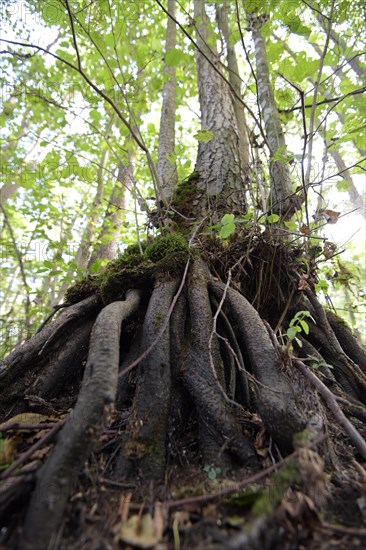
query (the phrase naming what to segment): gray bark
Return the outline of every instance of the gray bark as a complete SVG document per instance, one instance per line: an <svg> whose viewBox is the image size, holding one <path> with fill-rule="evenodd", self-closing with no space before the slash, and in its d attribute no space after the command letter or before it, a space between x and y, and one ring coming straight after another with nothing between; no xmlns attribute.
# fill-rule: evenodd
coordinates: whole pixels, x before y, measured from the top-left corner
<svg viewBox="0 0 366 550"><path fill-rule="evenodd" d="M125 301L115 302L105 307L99 315L92 332L88 358L81 390L73 412L69 417L58 438L56 446L38 475L38 481L33 493L25 522L23 535L19 548L30 550L45 550L51 547L52 540L60 525L67 499L77 478L80 469L91 451L104 427L116 395L120 349L121 322L137 309L140 299L138 291L129 291Z"/></svg>
<svg viewBox="0 0 366 550"><path fill-rule="evenodd" d="M219 60L215 46L208 47L207 42L210 36L208 28L208 18L205 12L204 0L195 0L194 9L195 19L197 23L197 43L200 51L197 51L197 70L202 129L212 131L214 135L212 141L199 143L197 160L195 169L199 176L197 184L198 188L205 190L212 203L216 197L220 197L214 206L215 211L243 212L245 208L245 194L243 174L239 152L239 135L232 98L229 87L201 52L203 52L215 66L219 67Z"/></svg>
<svg viewBox="0 0 366 550"><path fill-rule="evenodd" d="M278 110L275 101L274 94L270 80L270 74L266 48L266 44L261 32L261 18L251 15L250 20L252 24L251 27L255 50L257 85L257 90L260 108L265 128L266 136L270 152L271 197L272 207L272 211L280 215L289 217L293 213L300 208L301 204L299 197L294 197L292 189L290 172L288 163L275 159L275 154L279 151L282 157L287 157L287 152L285 138Z"/></svg>
<svg viewBox="0 0 366 550"><path fill-rule="evenodd" d="M249 168L249 139L248 130L245 112L241 103L238 98L241 98L241 79L239 75L239 71L237 59L234 46L230 44L230 32L227 14L227 8L225 3L221 8L218 9L218 25L224 39L227 53L227 62L229 74L229 81L236 95L233 99L233 102L239 137L239 150L241 166L242 167L244 179L247 180Z"/></svg>
<svg viewBox="0 0 366 550"><path fill-rule="evenodd" d="M128 164L126 165L121 162L119 168L118 175L114 185L109 204L106 211L105 217L99 238L99 244L94 250L88 263L89 269L97 259L104 260L113 260L116 256L118 246L118 242L122 223L125 216L126 200L126 188L130 187L132 181L135 155L134 151L129 151L129 155Z"/></svg>
<svg viewBox="0 0 366 550"><path fill-rule="evenodd" d="M177 182L177 173L176 162L168 158L169 155L174 155L175 141L176 90L177 92L176 69L174 66L170 67L165 64L164 69L164 73L170 77L164 84L163 91L163 98L160 125L158 155L157 170L159 177L160 197L164 202L168 202L172 199L173 192ZM176 45L176 23L168 16L166 39L166 53L174 49ZM168 0L168 11L174 18L176 11L176 0Z"/></svg>

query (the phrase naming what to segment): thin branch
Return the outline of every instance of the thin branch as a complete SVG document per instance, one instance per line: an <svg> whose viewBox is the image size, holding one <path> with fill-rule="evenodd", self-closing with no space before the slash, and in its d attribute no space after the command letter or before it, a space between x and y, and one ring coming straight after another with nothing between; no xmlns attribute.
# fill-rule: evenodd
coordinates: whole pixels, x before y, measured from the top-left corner
<svg viewBox="0 0 366 550"><path fill-rule="evenodd" d="M64 419L53 425L53 426L47 434L30 447L27 451L20 455L6 470L1 473L0 478L2 481L10 477L13 472L20 466L29 458L31 457L33 453L42 447L47 443L50 442L57 432L62 428L65 423Z"/></svg>
<svg viewBox="0 0 366 550"><path fill-rule="evenodd" d="M309 133L305 135L305 142L304 146L308 145L307 154L308 159L304 182L305 189L307 189L309 186L311 167L311 162L313 145L314 141L314 131L315 117L317 105L317 98L319 91L320 82L325 61L325 57L328 50L329 43L330 39L331 25L334 8L335 0L332 0L330 11L330 16L328 20L328 26L326 35L326 39L324 47L320 61L318 73L314 88L314 92L311 111L310 117L309 128Z"/></svg>
<svg viewBox="0 0 366 550"><path fill-rule="evenodd" d="M69 4L68 0L65 0L67 12L68 12L69 19L72 33L74 48L76 52L78 63L78 68L79 72L82 72L82 68L80 55L76 37L74 25L73 17Z"/></svg>
<svg viewBox="0 0 366 550"><path fill-rule="evenodd" d="M310 369L300 360L296 360L292 362L298 370L316 387L326 402L329 408L338 422L345 430L356 447L365 460L366 458L366 442L358 431L347 418L339 406L336 397Z"/></svg>
<svg viewBox="0 0 366 550"><path fill-rule="evenodd" d="M66 65L70 68L79 73L92 89L106 101L113 109L116 113L118 117L130 132L133 138L142 151L146 154L150 171L155 181L158 182L159 180L151 155L147 147L134 131L132 126L122 114L115 102L102 90L94 83L84 71L65 59L51 52L40 46L16 41L0 39L5 43L23 47L30 48L40 51L49 55L55 59ZM0 52L1 53L8 53L12 55L16 53L6 50Z"/></svg>

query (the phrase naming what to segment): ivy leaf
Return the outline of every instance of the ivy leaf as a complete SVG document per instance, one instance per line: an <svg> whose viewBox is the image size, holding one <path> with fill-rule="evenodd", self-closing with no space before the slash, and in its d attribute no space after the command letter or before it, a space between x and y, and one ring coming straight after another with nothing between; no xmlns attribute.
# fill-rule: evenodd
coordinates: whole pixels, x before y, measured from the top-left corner
<svg viewBox="0 0 366 550"><path fill-rule="evenodd" d="M202 142L207 142L211 141L214 137L215 136L214 132L213 132L209 130L202 130L198 132L193 136L197 141Z"/></svg>

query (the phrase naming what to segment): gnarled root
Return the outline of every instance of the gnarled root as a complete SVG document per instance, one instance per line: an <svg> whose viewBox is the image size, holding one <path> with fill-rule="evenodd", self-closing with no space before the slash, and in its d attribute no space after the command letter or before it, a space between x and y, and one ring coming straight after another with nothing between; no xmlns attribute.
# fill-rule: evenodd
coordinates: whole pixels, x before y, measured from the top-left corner
<svg viewBox="0 0 366 550"><path fill-rule="evenodd" d="M121 323L138 307L140 294L136 291L129 291L125 302L115 302L105 307L99 315L93 329L88 360L80 393L75 407L61 432L54 450L38 474L38 480L32 495L25 521L24 530L19 547L23 550L40 550L48 548L53 535L57 532L67 499L76 480L83 463L98 439L115 398L119 363L119 350Z"/></svg>

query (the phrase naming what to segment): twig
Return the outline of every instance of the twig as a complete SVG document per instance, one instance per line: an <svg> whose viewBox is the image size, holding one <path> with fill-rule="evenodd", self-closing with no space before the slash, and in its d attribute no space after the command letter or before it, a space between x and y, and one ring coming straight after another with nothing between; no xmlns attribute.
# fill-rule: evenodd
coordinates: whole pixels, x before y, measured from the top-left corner
<svg viewBox="0 0 366 550"><path fill-rule="evenodd" d="M323 383L301 360L294 360L293 363L298 370L316 387L326 402L330 410L331 410L339 424L343 427L356 447L365 460L366 458L366 442L358 431L347 418L339 406L336 397Z"/></svg>
<svg viewBox="0 0 366 550"><path fill-rule="evenodd" d="M309 133L305 136L304 151L307 145L307 154L308 160L306 169L305 178L303 183L304 189L308 188L310 183L311 161L314 138L314 130L315 116L317 105L317 100L321 78L325 60L325 57L328 49L330 38L332 19L334 8L335 0L332 0L330 11L330 15L328 19L328 26L326 34L326 38L324 48L320 60L319 68L316 82L315 82L313 99L309 124Z"/></svg>
<svg viewBox="0 0 366 550"><path fill-rule="evenodd" d="M42 323L38 329L37 328L36 334L40 332L52 317L61 309L66 307L70 307L71 303L63 303L65 304L60 304L53 307L54 311L50 313Z"/></svg>
<svg viewBox="0 0 366 550"><path fill-rule="evenodd" d="M33 445L25 452L16 459L0 476L0 480L4 480L10 477L11 474L22 464L37 450L49 442L62 427L66 420L61 420L50 429L50 431Z"/></svg>

